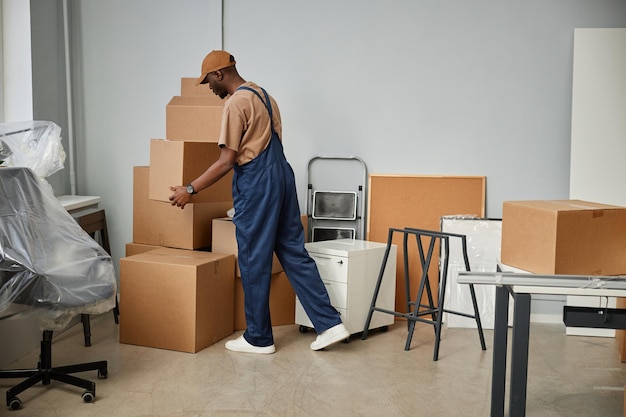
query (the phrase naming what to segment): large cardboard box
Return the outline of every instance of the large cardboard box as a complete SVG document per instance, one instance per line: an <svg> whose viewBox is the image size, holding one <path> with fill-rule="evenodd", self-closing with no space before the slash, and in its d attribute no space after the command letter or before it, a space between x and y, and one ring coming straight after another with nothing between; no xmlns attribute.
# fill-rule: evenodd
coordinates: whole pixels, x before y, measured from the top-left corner
<svg viewBox="0 0 626 417"><path fill-rule="evenodd" d="M238 253L238 246L235 233L235 226L231 218L227 217L213 219L212 234L212 240L211 247L213 252L237 255ZM274 253L272 268L272 274L275 274L284 270ZM235 262L236 269L235 273L237 277L241 276L238 262Z"/></svg>
<svg viewBox="0 0 626 417"><path fill-rule="evenodd" d="M195 353L219 341L233 333L234 279L234 256L207 252L163 248L120 259L120 308L119 339L122 343Z"/></svg>
<svg viewBox="0 0 626 417"><path fill-rule="evenodd" d="M217 143L219 139L223 106L223 103L215 100L217 96L201 95L196 96L174 96L166 106L166 138L170 140L176 140L206 142Z"/></svg>
<svg viewBox="0 0 626 417"><path fill-rule="evenodd" d="M149 199L168 202L172 193L169 187L188 184L206 171L212 163L218 159L220 151L218 146L213 143L174 141L158 139L152 139L150 143L150 162ZM209 188L193 196L190 201L191 203L232 202L232 182L233 172L232 170Z"/></svg>
<svg viewBox="0 0 626 417"><path fill-rule="evenodd" d="M272 275L270 286L270 313L272 326L295 324L295 293L285 273L283 272L277 272ZM235 284L234 313L234 330L246 330L246 321L244 309L244 293L240 277L235 277Z"/></svg>
<svg viewBox="0 0 626 417"><path fill-rule="evenodd" d="M153 250L161 248L163 246L138 243L134 242L130 242L125 245L125 257L127 257L147 252Z"/></svg>
<svg viewBox="0 0 626 417"><path fill-rule="evenodd" d="M223 106L227 98L223 99L213 93L208 84L195 85L197 78L193 78L183 77L181 80L181 92L180 96L186 97L193 96L206 96L213 100L209 102L217 106Z"/></svg>
<svg viewBox="0 0 626 417"><path fill-rule="evenodd" d="M151 168L137 165L134 169L133 198L133 242L137 244L143 244L186 249L199 249L210 248L212 235L212 219L223 217L232 206L232 201L208 203L193 203L186 205L184 209L173 206L168 202L152 200L148 198L149 181ZM209 188L205 193L211 193Z"/></svg>
<svg viewBox="0 0 626 417"><path fill-rule="evenodd" d="M620 360L622 362L626 362L626 330L619 329L615 331L615 337L617 341ZM616 308L622 309L626 309L626 298L620 298L622 297L616 299ZM625 411L626 414L626 408Z"/></svg>
<svg viewBox="0 0 626 417"><path fill-rule="evenodd" d="M626 208L622 207L578 200L540 200L538 201L505 201L503 205L501 259L503 263L538 274L605 275L626 274Z"/></svg>

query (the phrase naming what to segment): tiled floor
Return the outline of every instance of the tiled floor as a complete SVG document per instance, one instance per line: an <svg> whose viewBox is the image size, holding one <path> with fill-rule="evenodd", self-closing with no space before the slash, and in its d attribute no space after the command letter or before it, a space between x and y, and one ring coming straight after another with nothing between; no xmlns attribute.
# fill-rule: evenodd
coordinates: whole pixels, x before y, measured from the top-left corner
<svg viewBox="0 0 626 417"><path fill-rule="evenodd" d="M418 326L410 351L403 351L407 327L402 321L390 327L388 332L373 331L365 342L354 335L349 343L340 343L324 351L312 352L308 346L315 336L312 332L300 334L296 325L275 327L277 352L273 355L260 356L227 352L222 341L196 354L192 354L119 344L116 327L111 314L92 318L92 347L83 347L81 325L76 326L55 338L53 346L54 365L101 360L109 361L109 378L98 381L95 372L81 375L97 381L97 394L95 403L83 403L80 396L82 389L55 382L48 386L38 385L19 395L24 407L14 412L0 406L0 415L27 417L87 417L91 416L122 417L157 416L180 417L204 416L365 417L421 416L436 417L487 417L490 412L490 388L492 331L486 331L488 351L481 350L475 329L446 329L443 333L439 361L432 362L433 328L426 325ZM626 367L619 361L615 339L566 336L561 325L532 324L531 331L527 416L616 417L623 415L623 388L626 383ZM14 367L29 367L36 363L38 352L34 352L16 362ZM0 379L0 390L5 390L18 380Z"/></svg>

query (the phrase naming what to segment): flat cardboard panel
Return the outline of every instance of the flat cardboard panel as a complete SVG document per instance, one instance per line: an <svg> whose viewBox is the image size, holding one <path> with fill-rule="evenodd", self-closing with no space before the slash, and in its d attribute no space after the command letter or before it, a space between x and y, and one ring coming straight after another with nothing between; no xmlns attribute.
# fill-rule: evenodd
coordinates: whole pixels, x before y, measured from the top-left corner
<svg viewBox="0 0 626 417"><path fill-rule="evenodd" d="M237 258L238 250L238 245L236 240L235 227L232 218L226 217L213 219L212 230L212 244L211 242L212 251L218 253L233 254ZM282 271L283 271L282 267L275 254L274 253L272 268L272 275ZM236 271L236 276L240 277L241 275L238 263L235 261Z"/></svg>
<svg viewBox="0 0 626 417"><path fill-rule="evenodd" d="M278 272L273 274L270 286L270 311L272 326L276 326L294 324L295 320L295 293L284 272ZM244 295L240 277L235 277L234 314L234 331L247 329L244 308Z"/></svg>
<svg viewBox="0 0 626 417"><path fill-rule="evenodd" d="M216 254L207 252L163 248L120 259L120 311L124 311L123 318L120 313L120 342L130 344L195 353L232 334L233 330L234 280L234 259L232 255Z"/></svg>
<svg viewBox="0 0 626 417"><path fill-rule="evenodd" d="M166 106L166 138L170 140L181 141L191 141L217 143L220 135L223 103L216 102L214 97L206 95L207 96L174 96Z"/></svg>
<svg viewBox="0 0 626 417"><path fill-rule="evenodd" d="M207 170L211 164L219 158L220 150L216 144L210 143L182 141L174 141L158 139L152 139L150 143L150 163L149 198L157 201L169 202L169 197L172 193L168 186L187 185ZM190 201L191 203L232 202L232 180L233 174L232 170L213 185L193 196Z"/></svg>
<svg viewBox="0 0 626 417"><path fill-rule="evenodd" d="M369 179L368 224L368 240L386 243L389 229L410 227L436 231L440 229L441 216L452 215L470 215L485 217L485 192L486 176L431 176L409 175L386 175L372 174ZM404 255L402 238L398 233L394 241L398 248L396 283L396 311L406 312L406 292L404 288ZM421 276L421 266L418 259L416 243L412 242L409 246L409 262L411 299L415 298ZM429 281L433 290L437 292L438 273L436 265L432 265L429 271Z"/></svg>
<svg viewBox="0 0 626 417"><path fill-rule="evenodd" d="M502 263L539 274L603 275L618 275L626 273L626 259L623 255L626 251L626 208L598 203L578 200L540 200L536 201L507 201L503 203Z"/></svg>
<svg viewBox="0 0 626 417"><path fill-rule="evenodd" d="M232 206L232 201L208 203L190 203L182 210L167 202L152 200L148 198L149 183L151 167L134 167L133 206L133 243L170 247L184 249L193 249L210 248L212 236L212 219L223 217ZM205 193L211 193L209 188Z"/></svg>

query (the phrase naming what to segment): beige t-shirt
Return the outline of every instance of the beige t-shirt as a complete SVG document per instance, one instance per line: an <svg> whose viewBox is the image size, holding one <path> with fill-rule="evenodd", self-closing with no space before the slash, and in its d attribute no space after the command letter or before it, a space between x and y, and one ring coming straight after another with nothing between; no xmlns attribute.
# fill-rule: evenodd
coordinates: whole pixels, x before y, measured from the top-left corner
<svg viewBox="0 0 626 417"><path fill-rule="evenodd" d="M268 111L263 102L252 92L248 90L238 90L225 102L222 114L221 131L218 143L220 147L224 146L238 153L236 161L238 165L244 165L255 158L268 146L271 135L271 131ZM274 99L270 96L273 118L274 128L280 138L282 138L282 125L278 107ZM259 86L252 82L247 82L242 85L252 88L258 92L265 101L265 97Z"/></svg>

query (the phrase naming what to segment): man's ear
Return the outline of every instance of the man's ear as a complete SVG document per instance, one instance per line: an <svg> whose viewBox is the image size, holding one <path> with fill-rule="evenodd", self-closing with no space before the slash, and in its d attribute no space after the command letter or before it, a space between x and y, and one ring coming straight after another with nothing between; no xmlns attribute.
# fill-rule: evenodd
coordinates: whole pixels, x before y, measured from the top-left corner
<svg viewBox="0 0 626 417"><path fill-rule="evenodd" d="M216 76L219 81L223 80L223 74L222 70L216 70L215 73Z"/></svg>

